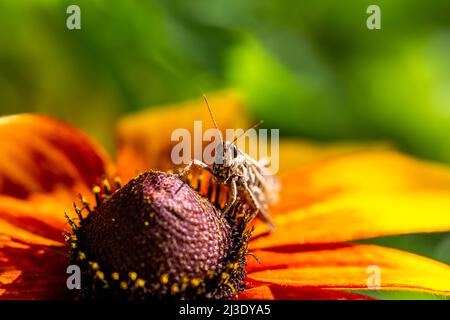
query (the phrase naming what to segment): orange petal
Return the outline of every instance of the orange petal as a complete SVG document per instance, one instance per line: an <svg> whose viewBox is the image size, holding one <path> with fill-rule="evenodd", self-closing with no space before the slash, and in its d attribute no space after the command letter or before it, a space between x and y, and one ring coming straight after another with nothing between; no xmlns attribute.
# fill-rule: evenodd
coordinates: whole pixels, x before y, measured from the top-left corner
<svg viewBox="0 0 450 320"><path fill-rule="evenodd" d="M202 121L203 132L213 126L209 113L203 100L200 97L194 101L176 105L167 106L163 108L154 108L125 117L118 123L117 130L119 148L118 155L118 163L120 175L125 178L132 178L138 173L152 168L161 170L172 169L174 166L171 160L171 150L179 141L171 142L172 131L179 128L187 129L193 136L195 120ZM225 92L208 96L209 101L218 125L222 130L246 127L246 113L244 109L242 99L235 92Z"/></svg>
<svg viewBox="0 0 450 320"><path fill-rule="evenodd" d="M313 288L303 288L287 286L270 285L262 285L248 289L239 294L236 298L239 300L372 300L372 298L366 297L361 295L334 290L328 290Z"/></svg>
<svg viewBox="0 0 450 320"><path fill-rule="evenodd" d="M341 155L344 155L360 151L375 150L386 150L390 148L389 144L378 142L342 142L326 143L311 141L300 139L281 139L279 146L279 151L280 173L282 173L298 169L303 166L325 159Z"/></svg>
<svg viewBox="0 0 450 320"><path fill-rule="evenodd" d="M0 299L63 299L71 297L70 293L65 284L67 276L65 272L67 265L67 260L63 248L54 248L46 246L27 245L25 246L3 248L0 252Z"/></svg>
<svg viewBox="0 0 450 320"><path fill-rule="evenodd" d="M79 131L67 125L48 117L36 115L25 114L0 118L0 152L2 156L0 160L0 194L9 195L24 199L34 193L47 193L69 188L77 192L81 184L90 187L104 174L112 169L111 162L103 152L89 138Z"/></svg>
<svg viewBox="0 0 450 320"><path fill-rule="evenodd" d="M407 290L428 292L445 295L450 295L450 266L424 257L393 249L372 245L353 245L338 244L330 246L299 246L290 250L269 251L261 250L254 252L259 258L261 265L249 260L248 272L248 279L257 283L321 288L352 289L369 289L367 284L375 285L374 274L379 271L380 279L379 290Z"/></svg>
<svg viewBox="0 0 450 320"><path fill-rule="evenodd" d="M261 236L266 229L260 224L255 231L256 238L251 244L252 249L295 244L322 243L338 242L388 235L427 232L450 231L450 171L448 167L416 160L392 151L372 151L342 156L328 159L294 172L284 174L281 179L282 189L279 204L272 209L277 230L269 236Z"/></svg>
<svg viewBox="0 0 450 320"><path fill-rule="evenodd" d="M0 195L0 248L8 241L12 239L21 241L25 243L54 246L58 246L62 245L63 241L62 233L66 227L68 229L67 221L64 215L65 207L58 202L54 200L46 204L42 202L33 202Z"/></svg>

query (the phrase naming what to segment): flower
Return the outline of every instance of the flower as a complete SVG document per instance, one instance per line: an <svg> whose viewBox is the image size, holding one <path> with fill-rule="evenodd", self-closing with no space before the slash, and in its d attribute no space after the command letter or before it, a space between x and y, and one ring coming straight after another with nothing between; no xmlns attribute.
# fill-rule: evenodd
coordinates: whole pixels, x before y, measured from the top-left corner
<svg viewBox="0 0 450 320"><path fill-rule="evenodd" d="M380 270L379 290L410 290L450 296L450 267L446 264L400 250L369 244L357 244L357 240L389 235L450 231L450 170L445 166L426 162L409 157L384 146L376 145L366 149L359 145L319 146L298 141L281 142L280 151L282 189L279 203L270 209L277 229L269 234L264 224L255 221L255 231L248 247L260 262L248 257L246 290L238 295L238 299L365 299L365 295L347 292L351 290L370 290L368 269L374 266ZM118 175L127 181L138 173L152 168L167 170L170 166L170 132L176 128L190 128L194 119L209 121L203 105L196 102L159 110L151 110L124 118L117 126L118 152L116 164L88 137L77 129L48 117L28 114L5 117L0 120L0 274L0 299L70 299L75 294L66 287L67 250L61 233L69 227L63 213L69 210L75 197L80 193L86 196L88 201L95 201L90 189L103 177ZM240 101L234 94L225 93L211 100L220 126L224 128L244 127L245 114Z"/></svg>
<svg viewBox="0 0 450 320"><path fill-rule="evenodd" d="M80 208L76 207L78 221L69 218L72 231L64 235L70 248L70 263L80 268L80 296L87 299L107 298L135 299L158 298L181 299L228 299L233 297L244 289L243 283L245 276L246 256L251 230L246 230L250 217L250 213L236 208L225 214L206 197L202 196L176 174L160 172L151 170L140 174L122 187L119 182L114 191L105 179L103 187L95 186L96 207L85 204ZM236 215L242 212L243 218Z"/></svg>

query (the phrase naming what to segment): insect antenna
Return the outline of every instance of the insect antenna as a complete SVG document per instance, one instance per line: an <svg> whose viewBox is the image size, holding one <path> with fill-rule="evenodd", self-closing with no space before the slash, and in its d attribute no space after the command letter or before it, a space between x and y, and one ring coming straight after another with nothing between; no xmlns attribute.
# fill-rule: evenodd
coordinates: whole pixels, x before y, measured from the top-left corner
<svg viewBox="0 0 450 320"><path fill-rule="evenodd" d="M264 121L262 120L260 120L258 121L247 129L233 140L232 143L233 144L248 131L252 129L254 129L261 125Z"/></svg>
<svg viewBox="0 0 450 320"><path fill-rule="evenodd" d="M223 140L221 131L220 131L218 126L216 122L213 114L209 104L207 96L204 94L203 93L203 98L207 106L208 110L210 114L210 116L217 131L219 132L220 136L221 143L223 144Z"/></svg>

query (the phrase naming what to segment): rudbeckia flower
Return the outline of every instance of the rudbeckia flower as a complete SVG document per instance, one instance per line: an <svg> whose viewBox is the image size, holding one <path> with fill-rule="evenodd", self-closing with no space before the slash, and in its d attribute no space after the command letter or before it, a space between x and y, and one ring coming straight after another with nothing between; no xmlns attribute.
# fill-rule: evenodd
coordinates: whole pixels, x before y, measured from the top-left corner
<svg viewBox="0 0 450 320"><path fill-rule="evenodd" d="M281 141L280 152L281 171L280 178L282 186L279 203L270 208L277 229L270 233L264 223L254 222L255 230L249 243L249 250L253 255L247 257L245 290L236 295L236 299L365 299L364 291L370 290L371 268L379 270L376 290L416 291L450 296L450 267L443 263L400 250L369 244L359 244L357 240L393 235L450 231L450 170L445 166L415 159L384 146L367 146L346 144L318 145L301 141ZM200 101L159 109L154 109L125 117L117 125L118 149L116 163L85 134L74 128L49 117L27 114L0 118L0 259L0 299L72 299L76 294L66 287L67 249L62 233L70 227L63 213L69 211L73 201L81 193L87 202L96 202L92 189L103 177L121 176L123 184L140 173L151 169L170 170L171 131L176 128L191 128L194 119L209 123L209 116ZM245 127L245 112L239 98L230 92L211 98L221 128Z"/></svg>

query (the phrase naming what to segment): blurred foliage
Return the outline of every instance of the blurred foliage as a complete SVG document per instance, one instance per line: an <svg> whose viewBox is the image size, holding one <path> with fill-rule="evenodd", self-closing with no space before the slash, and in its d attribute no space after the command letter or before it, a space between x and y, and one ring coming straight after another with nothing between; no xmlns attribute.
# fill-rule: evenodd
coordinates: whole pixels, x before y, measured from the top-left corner
<svg viewBox="0 0 450 320"><path fill-rule="evenodd" d="M150 106L199 97L201 93L225 87L238 87L247 95L254 117L265 119L267 126L280 128L282 134L304 136L323 140L342 139L384 139L393 141L402 148L423 157L450 163L450 65L448 57L450 49L450 5L448 0L425 1L419 0L375 1L382 9L382 29L374 32L366 28L366 7L374 1L335 1L331 0L301 1L238 0L216 1L209 0L87 1L12 1L2 0L0 4L0 114L36 111L57 116L86 129L113 150L112 131L115 120L120 114ZM74 2L80 6L82 14L82 30L70 31L65 27L66 7Z"/></svg>
<svg viewBox="0 0 450 320"><path fill-rule="evenodd" d="M450 164L450 2L446 0L379 0L375 1L357 0L338 1L332 0L286 1L252 0L145 0L110 1L102 0L59 1L54 0L16 1L0 0L0 115L24 112L39 112L58 117L85 129L112 152L114 144L114 123L120 115L147 107L199 97L202 93L235 86L245 93L254 118L264 118L266 126L280 128L282 135L307 137L323 140L389 140L410 153ZM449 263L450 242L448 234L429 239L413 236L409 238L380 239L382 244L400 247L436 258ZM82 29L71 31L66 28L66 7L77 3L81 8ZM382 30L366 29L366 9L370 3L381 6Z"/></svg>

